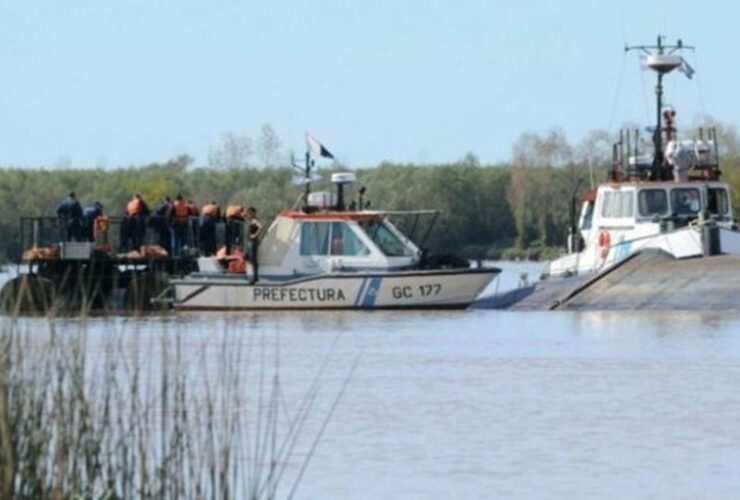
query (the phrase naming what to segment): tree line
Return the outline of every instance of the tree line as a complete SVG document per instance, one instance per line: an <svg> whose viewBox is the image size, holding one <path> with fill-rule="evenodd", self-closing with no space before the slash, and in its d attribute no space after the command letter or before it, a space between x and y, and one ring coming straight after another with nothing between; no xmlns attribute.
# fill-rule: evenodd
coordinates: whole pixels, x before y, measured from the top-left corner
<svg viewBox="0 0 740 500"><path fill-rule="evenodd" d="M442 210L424 246L439 253L456 253L471 258L550 257L564 247L570 215L570 199L604 179L610 162L612 136L602 131L594 131L578 144L570 144L562 131L555 129L543 134L523 133L513 146L511 159L503 164L484 165L471 153L454 163L430 165L383 163L373 168L356 169L358 184L366 187L365 200L371 203L370 208L394 210L437 209ZM114 216L123 214L123 207L133 193L139 193L150 206L179 193L201 205L212 200L222 205L242 204L255 206L267 222L282 210L296 205L303 189L292 184L294 174L279 148L280 142L272 131L263 132L262 160L266 169L243 163L245 149L239 150L239 139L226 135L220 148L213 150L209 167L194 167L192 157L184 155L165 161L137 167L110 169L30 169L9 167L0 169L0 258L13 261L20 253L19 217L53 216L57 204L73 189L84 205L97 201L103 204L105 213ZM735 210L740 209L740 142L734 127L718 125L724 178L732 187ZM418 225L431 222L400 219L399 223L407 230L413 227L418 237L427 232ZM347 169L335 164L325 169L323 182L315 185L314 190L326 189L330 172Z"/></svg>

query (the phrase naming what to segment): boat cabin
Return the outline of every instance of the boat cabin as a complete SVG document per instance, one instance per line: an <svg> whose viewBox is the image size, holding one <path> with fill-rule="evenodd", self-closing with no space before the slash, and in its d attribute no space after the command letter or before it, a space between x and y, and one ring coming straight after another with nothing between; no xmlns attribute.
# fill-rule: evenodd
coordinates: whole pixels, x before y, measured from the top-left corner
<svg viewBox="0 0 740 500"><path fill-rule="evenodd" d="M262 276L272 279L284 279L335 271L396 270L414 267L418 264L421 254L420 249L389 220L387 212L373 211L349 211L323 210L312 212L290 210L282 213L272 223L260 245L258 258Z"/></svg>
<svg viewBox="0 0 740 500"><path fill-rule="evenodd" d="M618 237L637 238L669 231L685 226L695 221L713 220L717 225L731 229L734 222L728 186L724 183L716 181L706 182L661 182L613 183L600 185L595 195L591 194L584 199L578 225L583 239L586 243L593 239L593 235L602 230L608 230Z"/></svg>

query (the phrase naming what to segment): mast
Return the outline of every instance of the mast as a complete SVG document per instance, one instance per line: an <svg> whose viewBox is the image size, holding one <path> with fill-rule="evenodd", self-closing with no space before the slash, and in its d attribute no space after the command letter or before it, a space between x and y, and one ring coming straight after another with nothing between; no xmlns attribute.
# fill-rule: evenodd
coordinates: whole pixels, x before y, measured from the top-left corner
<svg viewBox="0 0 740 500"><path fill-rule="evenodd" d="M678 68L690 78L693 71L685 62L682 56L676 53L685 50L693 50L694 46L685 46L680 38L674 45L664 45L664 36L658 34L656 45L625 46L625 51L640 50L646 54L645 64L657 73L657 83L655 88L656 98L656 125L653 134L654 151L653 156L653 176L662 179L666 178L671 174L665 170L664 160L663 127L662 119L663 97L663 76Z"/></svg>
<svg viewBox="0 0 740 500"><path fill-rule="evenodd" d="M304 173L305 179L304 204L304 208L308 206L308 202L310 193L311 171L312 163L311 157L309 151L306 151L305 156L305 169Z"/></svg>

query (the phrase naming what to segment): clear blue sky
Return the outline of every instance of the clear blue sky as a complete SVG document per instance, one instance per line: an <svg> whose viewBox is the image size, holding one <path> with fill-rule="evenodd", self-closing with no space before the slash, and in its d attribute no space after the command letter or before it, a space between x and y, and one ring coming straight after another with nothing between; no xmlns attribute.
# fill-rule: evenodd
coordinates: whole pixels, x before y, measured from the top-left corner
<svg viewBox="0 0 740 500"><path fill-rule="evenodd" d="M346 163L352 167L372 166L385 159L400 162L441 162L455 160L472 150L484 163L508 159L514 140L524 131L543 132L557 125L575 142L593 128L615 128L623 121L648 122L646 105L653 106L653 76L640 73L636 54L624 59L623 43L653 43L658 32L698 46L696 56L688 56L698 72L693 82L680 75L670 76L666 92L686 121L703 111L732 124L740 114L740 59L735 52L740 43L740 7L732 2L636 1L427 0L207 1L0 0L0 166L52 166L65 157L78 166L143 164L187 152L205 165L208 150L224 132L257 136L262 124L270 122L287 148L302 152L304 132L309 130Z"/></svg>

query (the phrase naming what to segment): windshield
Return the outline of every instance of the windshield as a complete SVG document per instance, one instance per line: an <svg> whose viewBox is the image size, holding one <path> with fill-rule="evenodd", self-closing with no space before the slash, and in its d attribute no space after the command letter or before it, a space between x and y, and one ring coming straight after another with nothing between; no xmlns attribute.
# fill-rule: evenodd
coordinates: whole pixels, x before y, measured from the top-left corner
<svg viewBox="0 0 740 500"><path fill-rule="evenodd" d="M701 207L699 190L695 188L676 188L671 190L671 199L673 210L676 215L697 215Z"/></svg>
<svg viewBox="0 0 740 500"><path fill-rule="evenodd" d="M668 211L668 203L666 191L662 189L655 189L654 188L641 190L638 195L638 202L640 215L644 216L665 215Z"/></svg>
<svg viewBox="0 0 740 500"><path fill-rule="evenodd" d="M408 247L397 237L395 233L388 228L382 220L371 220L360 222L361 226L372 240L380 249L386 255L391 257L402 256L413 256L413 250Z"/></svg>
<svg viewBox="0 0 740 500"><path fill-rule="evenodd" d="M727 191L723 188L709 188L707 193L708 195L708 201L707 208L710 213L713 214L723 215L729 213L729 197Z"/></svg>

